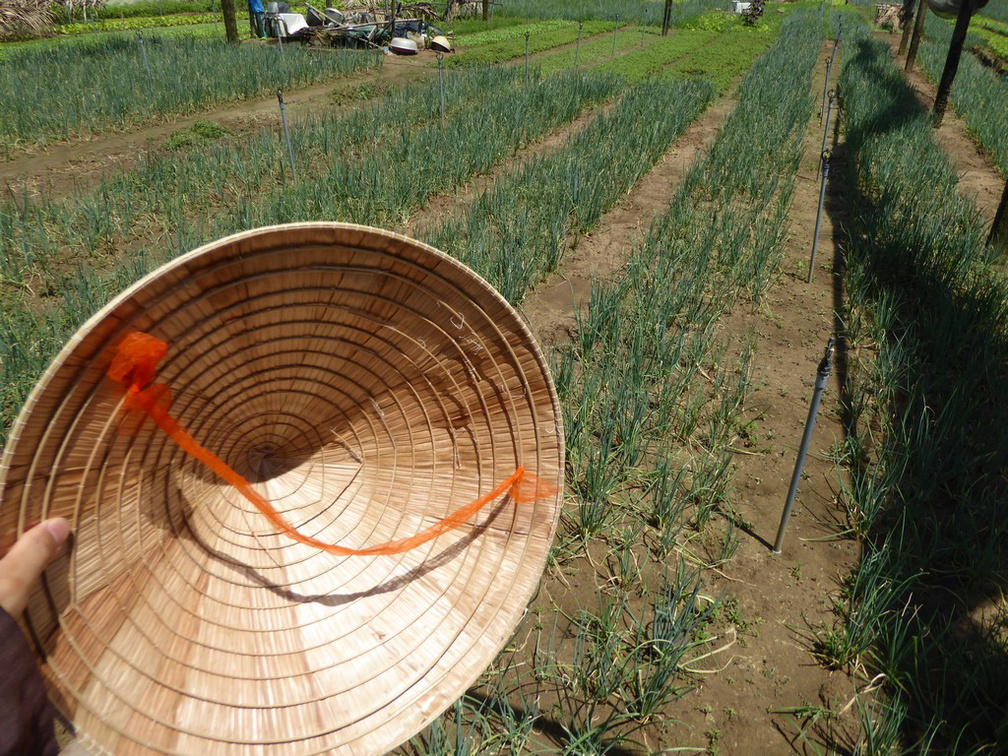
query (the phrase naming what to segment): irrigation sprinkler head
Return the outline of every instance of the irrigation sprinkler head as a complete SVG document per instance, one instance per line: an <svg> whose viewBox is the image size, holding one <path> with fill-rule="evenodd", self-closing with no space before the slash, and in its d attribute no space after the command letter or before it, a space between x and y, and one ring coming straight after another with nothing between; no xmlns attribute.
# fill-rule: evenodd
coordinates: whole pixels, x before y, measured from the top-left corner
<svg viewBox="0 0 1008 756"><path fill-rule="evenodd" d="M831 104L834 100L837 94L836 90L834 88L830 88L828 92L828 97Z"/></svg>
<svg viewBox="0 0 1008 756"><path fill-rule="evenodd" d="M819 373L824 373L828 375L831 371L832 367L832 361L835 351L835 336L830 336L827 343L822 360L819 365L818 370Z"/></svg>
<svg viewBox="0 0 1008 756"><path fill-rule="evenodd" d="M829 148L825 148L827 149L822 150L821 156L821 160L824 165L828 165L832 156L832 152Z"/></svg>

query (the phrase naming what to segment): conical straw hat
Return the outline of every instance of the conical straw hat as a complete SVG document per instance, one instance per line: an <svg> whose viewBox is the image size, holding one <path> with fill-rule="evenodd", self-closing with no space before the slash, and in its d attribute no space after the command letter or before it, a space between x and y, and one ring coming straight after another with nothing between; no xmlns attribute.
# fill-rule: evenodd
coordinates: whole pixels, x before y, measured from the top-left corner
<svg viewBox="0 0 1008 756"><path fill-rule="evenodd" d="M486 282L443 253L405 237L365 227L314 223L266 228L229 237L175 260L124 292L82 327L42 377L16 421L0 466L0 537L9 539L46 516L68 516L75 534L72 551L48 569L25 614L53 699L91 750L118 753L252 754L383 753L418 732L471 685L508 639L538 585L558 519L563 473L563 433L557 399L543 358L522 320ZM170 413L195 439L247 479L301 534L357 548L409 537L489 492L522 467L546 486L536 500L498 496L462 526L396 555L338 556L284 536L246 499L149 422L139 428L122 411L124 400L105 376L117 343L138 330L169 344L157 377L173 391Z"/></svg>

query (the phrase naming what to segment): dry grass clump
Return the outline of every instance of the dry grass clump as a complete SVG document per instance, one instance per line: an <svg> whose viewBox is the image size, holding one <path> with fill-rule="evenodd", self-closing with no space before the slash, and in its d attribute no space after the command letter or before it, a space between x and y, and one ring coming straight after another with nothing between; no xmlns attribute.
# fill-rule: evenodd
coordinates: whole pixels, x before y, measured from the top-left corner
<svg viewBox="0 0 1008 756"><path fill-rule="evenodd" d="M49 3L42 0L3 0L0 4L0 39L9 39L44 35L50 30L54 20Z"/></svg>

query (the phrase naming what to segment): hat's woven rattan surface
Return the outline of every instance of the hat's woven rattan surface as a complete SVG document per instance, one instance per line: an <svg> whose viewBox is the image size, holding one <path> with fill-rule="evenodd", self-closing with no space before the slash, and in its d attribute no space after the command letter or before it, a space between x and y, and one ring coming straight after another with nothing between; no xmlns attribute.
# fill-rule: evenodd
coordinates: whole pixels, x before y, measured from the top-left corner
<svg viewBox="0 0 1008 756"><path fill-rule="evenodd" d="M68 516L75 534L73 549L48 570L26 613L54 699L92 749L118 753L382 753L417 732L469 686L506 641L536 588L554 532L562 489L563 445L559 405L543 359L525 326L502 298L472 272L427 245L374 229L337 224L296 224L232 236L177 259L115 299L76 334L40 381L15 424L0 467L0 535L10 535L45 517ZM502 496L462 527L397 556L333 556L279 534L253 506L148 423L138 432L123 431L119 397L103 378L118 340L133 330L151 332L171 345L158 375L174 392L171 412L190 433L246 478L303 534L357 548L409 536L490 490L522 465L556 491L527 505Z"/></svg>

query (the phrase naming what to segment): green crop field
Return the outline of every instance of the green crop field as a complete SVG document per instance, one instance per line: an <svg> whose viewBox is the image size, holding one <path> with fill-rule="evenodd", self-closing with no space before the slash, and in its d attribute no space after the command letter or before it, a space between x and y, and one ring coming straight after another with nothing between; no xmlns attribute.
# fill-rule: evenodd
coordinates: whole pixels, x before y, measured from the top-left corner
<svg viewBox="0 0 1008 756"><path fill-rule="evenodd" d="M80 325L140 278L203 244L247 229L301 221L346 221L408 233L473 269L519 311L550 367L563 420L564 490L560 520L538 591L490 667L438 706L434 722L393 751L401 756L548 754L808 754L999 753L1008 751L1008 583L1008 418L996 391L1008 376L1006 252L989 242L990 210L963 195L950 154L968 154L974 168L1008 175L1008 83L967 54L950 99L975 141L936 131L885 39L870 28L873 2L771 2L751 24L713 0L676 0L665 37L660 1L516 0L443 24L457 46L439 70L432 50L404 59L376 50L320 50L296 44L224 43L218 0L146 0L57 16L56 36L0 45L0 444L12 444L14 422L39 378ZM792 471L827 336L837 348L804 475ZM918 61L928 78L940 77L952 25L929 17ZM799 494L783 554L770 551L791 474ZM991 1L970 40L1008 38ZM277 88L298 95L286 111L289 145L275 107ZM824 123L818 107L827 88L841 93ZM292 611L313 610L326 596L291 601ZM462 549L428 566L456 570ZM808 257L813 232L821 249L818 267Z"/></svg>
<svg viewBox="0 0 1008 756"><path fill-rule="evenodd" d="M152 36L140 38L116 36L60 47L22 50L2 61L4 76L0 88L0 149L102 131L144 121L195 112L219 101L257 97L272 90L350 74L381 64L381 57L356 51L318 54L295 47L282 54L273 49L222 45L220 41ZM37 87L38 71L46 70L46 87Z"/></svg>
<svg viewBox="0 0 1008 756"><path fill-rule="evenodd" d="M991 156L1004 175L1008 177L1008 121L1000 112L1000 105L1008 100L1008 82L970 55L966 55L962 58L951 95L951 100L956 110L965 120L970 130ZM952 26L941 19L932 17L928 21L926 30L929 37L921 46L920 57L926 73L934 81L940 80L951 35Z"/></svg>
<svg viewBox="0 0 1008 756"><path fill-rule="evenodd" d="M831 662L839 666L858 660L870 675L885 675L887 694L871 717L879 752L907 748L968 754L1005 747L1005 701L988 696L1006 681L1005 606L997 600L1005 552L1004 477L996 473L1006 449L999 403L993 400L1006 366L1003 326L1008 290L971 203L956 191L957 176L934 136L927 114L916 106L913 92L893 65L888 49L860 25L851 29L847 55L855 62L844 71L851 178L856 193L848 265L850 339L859 347L848 404L853 432L844 449L852 475L844 496L852 528L863 536L864 552L843 605L844 621L827 645ZM976 634L961 635L962 619L993 590L995 597Z"/></svg>

